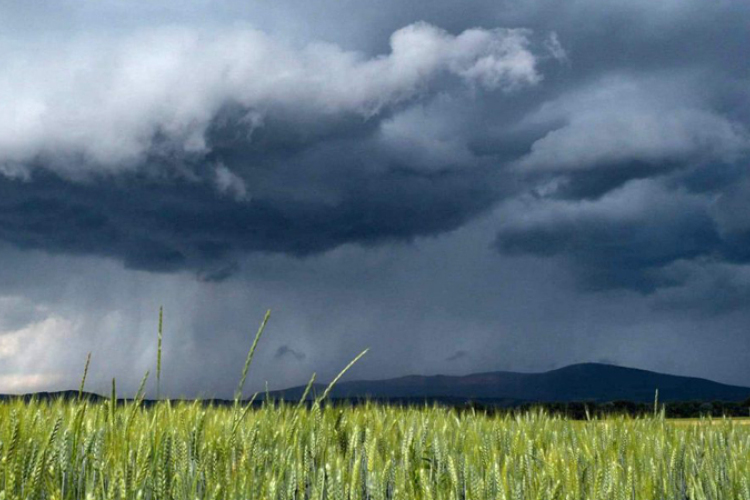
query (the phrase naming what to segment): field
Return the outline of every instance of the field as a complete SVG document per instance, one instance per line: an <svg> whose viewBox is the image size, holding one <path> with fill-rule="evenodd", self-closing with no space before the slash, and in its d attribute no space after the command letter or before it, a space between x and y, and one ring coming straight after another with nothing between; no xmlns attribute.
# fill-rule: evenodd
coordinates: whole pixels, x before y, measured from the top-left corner
<svg viewBox="0 0 750 500"><path fill-rule="evenodd" d="M197 403L160 403L146 408L137 404L88 403L83 401L23 402L19 400L0 403L0 492L1 498L98 499L390 499L750 499L750 427L727 419L708 425L675 424L658 416L640 419L623 418L574 422L533 412L518 416L493 417L436 407L402 408L368 405L355 407L279 405L253 409L249 407L212 407Z"/></svg>
<svg viewBox="0 0 750 500"><path fill-rule="evenodd" d="M199 401L143 403L147 372L134 400L118 401L114 379L110 399L96 402L84 396L88 358L77 397L48 400L10 399L0 402L0 500L21 499L193 500L202 499L322 500L453 499L687 500L750 500L750 427L747 420L666 420L663 410L645 418L624 417L573 421L536 411L503 416L439 407L397 407L367 403L355 406L326 404L326 398L334 384L366 351L346 366L319 397L308 398L314 375L299 403L268 403L259 407L240 399L253 356L269 316L267 312L250 348L232 406L212 406ZM157 395L161 378L161 313L157 354Z"/></svg>

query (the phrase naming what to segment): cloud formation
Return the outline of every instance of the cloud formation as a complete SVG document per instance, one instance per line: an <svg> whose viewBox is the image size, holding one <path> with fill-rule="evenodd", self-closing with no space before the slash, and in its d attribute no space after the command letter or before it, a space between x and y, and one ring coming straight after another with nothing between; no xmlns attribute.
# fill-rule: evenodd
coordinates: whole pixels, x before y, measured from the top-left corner
<svg viewBox="0 0 750 500"><path fill-rule="evenodd" d="M469 29L455 36L427 23L416 23L395 31L390 38L390 53L370 58L330 43L312 42L297 50L258 30L237 28L215 32L185 28L151 29L114 40L83 36L39 56L35 51L2 50L5 62L0 73L0 99L7 104L0 122L0 163L13 167L35 162L68 176L88 171L98 173L137 168L149 159L205 155L213 148L205 135L225 107L239 107L241 111L234 124L248 140L267 114L284 112L310 120L329 120L348 113L366 119L428 90L442 74L454 75L469 86L509 91L540 82L535 55L528 49L530 32L520 29Z"/></svg>
<svg viewBox="0 0 750 500"><path fill-rule="evenodd" d="M713 221L707 212L708 202L704 197L678 190L669 190L649 180L632 181L596 200L530 200L508 209L511 215L503 222L496 241L497 249L508 254L530 254L542 256L564 255L573 262L586 287L600 288L623 287L649 292L660 286L669 284L658 271L663 267L674 262L708 256L722 244Z"/></svg>
<svg viewBox="0 0 750 500"><path fill-rule="evenodd" d="M468 352L464 350L458 350L446 358L445 357L445 361L451 362L458 361L468 356Z"/></svg>
<svg viewBox="0 0 750 500"><path fill-rule="evenodd" d="M528 123L549 124L554 128L532 144L530 153L517 161L518 172L538 171L561 172L603 168L636 162L651 166L655 172L667 165L684 165L709 162L734 162L750 152L750 134L743 123L721 115L707 107L705 103L695 102L698 91L685 82L692 84L690 74L668 79L652 77L641 78L609 76L586 87L544 103L539 111L525 118ZM556 128L555 123L564 124Z"/></svg>
<svg viewBox="0 0 750 500"><path fill-rule="evenodd" d="M419 109L435 109L435 123L446 120L451 109L441 109L438 102L471 101L477 93L512 94L537 85L542 79L529 30L468 28L455 35L421 21L396 30L390 37L388 54L367 55L329 42L311 41L298 48L249 26L218 30L178 27L143 29L122 37L80 36L40 54L5 47L9 62L0 73L9 110L0 119L0 189L3 193L0 238L22 248L116 257L129 268L156 271L194 270L202 281L224 280L236 271L238 254L256 251L309 255L350 242L368 244L433 234L456 227L493 204L500 190L489 162L466 147L466 138L449 136L438 125L432 138L418 120ZM440 156L442 168L432 166Z"/></svg>
<svg viewBox="0 0 750 500"><path fill-rule="evenodd" d="M277 349L274 358L279 359L290 356L298 361L301 361L305 359L305 354L292 348L287 345L282 345Z"/></svg>
<svg viewBox="0 0 750 500"><path fill-rule="evenodd" d="M221 2L159 0L135 7L106 1L0 4L5 29L0 37L0 256L0 337L7 336L2 387L76 387L87 351L94 350L92 387L105 389L112 375L133 391L154 359L155 312L163 301L168 312L167 392L232 395L255 321L270 306L275 308L268 341L251 373L253 389L304 383L315 370L324 381L365 347L373 348L351 376L377 378L414 373L547 369L567 363L597 359L750 385L746 360L750 257L750 60L746 57L750 5L745 2L553 0L456 2L448 0ZM47 337L52 324L67 332L65 339ZM446 358L464 351L472 354L450 364Z"/></svg>

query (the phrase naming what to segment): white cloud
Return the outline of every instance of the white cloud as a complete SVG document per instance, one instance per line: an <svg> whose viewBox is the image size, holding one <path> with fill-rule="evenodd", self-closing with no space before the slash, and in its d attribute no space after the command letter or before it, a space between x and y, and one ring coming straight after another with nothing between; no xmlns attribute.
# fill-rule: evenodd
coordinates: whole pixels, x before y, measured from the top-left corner
<svg viewBox="0 0 750 500"><path fill-rule="evenodd" d="M464 101L454 100L446 96L441 96L428 103L419 103L397 113L381 122L378 139L396 162L406 165L413 169L428 171L438 171L455 167L476 164L477 160L467 144L466 129L470 126L466 122Z"/></svg>
<svg viewBox="0 0 750 500"><path fill-rule="evenodd" d="M233 172L223 164L216 165L215 174L215 181L217 190L224 195L230 196L237 201L244 201L249 199L246 185L243 179Z"/></svg>
<svg viewBox="0 0 750 500"><path fill-rule="evenodd" d="M8 331L0 332L0 359L3 365L3 369L0 373L0 393L28 392L43 389L48 389L59 380L59 374L50 372L39 372L38 367L47 365L54 353L64 350L65 342L70 340L75 330L75 324L71 321L59 316L51 315L41 320L32 322L21 328Z"/></svg>
<svg viewBox="0 0 750 500"><path fill-rule="evenodd" d="M4 394L20 394L48 390L51 384L54 384L58 379L59 375L52 373L35 373L31 374L5 375L0 375L0 387Z"/></svg>
<svg viewBox="0 0 750 500"><path fill-rule="evenodd" d="M568 62L568 55L562 45L556 32L551 32L548 36L544 43L544 45L547 50L553 58L561 62Z"/></svg>
<svg viewBox="0 0 750 500"><path fill-rule="evenodd" d="M537 113L526 119L527 126L562 123L534 143L529 154L516 163L517 168L528 171L562 171L583 170L630 161L636 161L656 164L667 161L703 161L707 160L732 161L750 149L750 135L744 127L714 112L697 100L698 92L690 94L677 86L651 79L636 80L622 77L609 77L543 105Z"/></svg>
<svg viewBox="0 0 750 500"><path fill-rule="evenodd" d="M0 44L0 102L4 103L0 126L0 171L19 176L21 171L6 166L25 164L41 159L49 167L72 176L85 170L113 171L135 167L155 146L158 138L166 139L172 154L206 153L206 128L223 106L235 103L253 111L254 116L282 107L295 113L319 116L353 113L367 118L379 112L383 107L417 96L442 74L453 74L471 86L509 91L541 80L536 68L536 59L528 47L529 31L517 29L469 29L456 36L425 23L416 23L396 31L391 38L391 53L370 58L329 43L312 43L300 49L292 48L262 32L247 28L235 28L217 33L189 28L160 28L112 38L78 36L75 40L38 52Z"/></svg>
<svg viewBox="0 0 750 500"><path fill-rule="evenodd" d="M709 203L702 195L688 193L683 190L673 191L650 179L640 179L631 181L595 200L541 199L527 196L505 202L503 213L502 229L530 230L534 228L544 228L555 230L564 225L575 227L580 231L583 239L583 231L587 225L594 224L613 227L618 224L637 224L643 220L654 221L658 218L675 219L678 213L699 213L706 210Z"/></svg>
<svg viewBox="0 0 750 500"><path fill-rule="evenodd" d="M49 348L52 344L60 339L70 337L74 329L74 323L64 318L55 316L49 316L42 320L33 322L21 328L10 331L0 332L0 359L18 357L29 358L33 363L33 355Z"/></svg>

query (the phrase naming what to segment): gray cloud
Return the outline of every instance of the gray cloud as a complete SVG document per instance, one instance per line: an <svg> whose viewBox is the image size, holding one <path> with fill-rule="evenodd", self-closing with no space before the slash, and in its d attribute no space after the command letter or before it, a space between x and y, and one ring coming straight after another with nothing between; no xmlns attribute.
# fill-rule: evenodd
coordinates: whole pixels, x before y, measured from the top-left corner
<svg viewBox="0 0 750 500"><path fill-rule="evenodd" d="M464 350L458 350L451 355L445 358L445 361L451 362L460 360L468 356L468 352Z"/></svg>
<svg viewBox="0 0 750 500"><path fill-rule="evenodd" d="M746 56L750 7L744 3L617 1L416 1L226 2L206 8L204 2L159 0L136 8L115 2L0 5L7 28L0 40L0 101L8 104L0 121L0 320L1 389L76 387L87 351L94 350L92 388L105 390L109 376L133 390L154 359L155 312L163 302L168 312L165 392L232 395L256 321L270 305L275 312L251 377L251 390L306 382L312 371L329 378L365 347L373 348L350 376L376 378L413 373L462 373L467 364L445 359L470 351L472 370L534 370L595 359L750 384L745 360L750 258L749 193L750 61ZM278 371L277 354L296 361Z"/></svg>
<svg viewBox="0 0 750 500"><path fill-rule="evenodd" d="M195 270L202 280L222 280L234 273L238 254L256 251L307 255L353 241L365 244L407 239L453 229L494 204L503 189L491 161L468 148L466 134L456 135L448 114L477 95L516 93L543 80L530 47L533 34L527 30L469 28L456 35L418 21L392 33L389 54L372 57L315 40L298 49L255 29L229 29L220 33L190 28L149 29L115 39L81 36L40 56L6 48L12 60L4 71L13 108L0 121L1 190L5 192L0 238L22 248L116 257L129 268L156 271Z"/></svg>
<svg viewBox="0 0 750 500"><path fill-rule="evenodd" d="M532 200L508 208L509 216L502 226L496 244L500 251L511 254L529 253L541 256L566 255L575 265L586 285L601 288L621 286L649 292L659 286L669 284L658 271L664 266L676 261L706 256L719 248L722 242L712 219L707 212L709 202L703 197L665 189L659 183L648 180L632 182L595 200L550 200L546 201Z"/></svg>
<svg viewBox="0 0 750 500"><path fill-rule="evenodd" d="M274 357L279 359L290 356L298 361L304 360L307 356L302 352L298 351L292 348L287 345L283 345L277 349Z"/></svg>
<svg viewBox="0 0 750 500"><path fill-rule="evenodd" d="M105 172L137 168L149 154L166 148L165 154L183 156L206 154L211 148L204 135L219 110L231 103L248 111L241 118L249 130L262 125L262 117L278 109L325 120L348 112L366 118L376 116L386 107L408 100L428 88L443 73L454 75L471 87L511 90L540 82L535 56L528 50L530 33L523 30L493 30L469 29L456 36L425 23L414 23L391 34L390 54L370 59L330 43L312 42L299 51L253 29L226 29L216 34L187 28L152 29L115 40L79 37L67 46L51 48L41 55L12 49L2 51L6 63L2 70L4 101L9 104L0 122L0 163L20 164L42 157L45 167L75 177L80 171Z"/></svg>
<svg viewBox="0 0 750 500"><path fill-rule="evenodd" d="M113 376L122 392L135 391L145 370L155 371L158 306L165 305L165 323L162 392L173 396L204 394L232 397L255 331L267 307L273 309L271 318L250 370L247 394L264 389L266 379L272 389L306 383L314 371L319 381L328 381L359 352L370 346L370 352L346 375L350 379L371 379L413 374L458 374L498 370L539 371L572 363L607 358L619 364L743 383L749 376L744 354L748 349L746 308L732 308L718 314L685 310L685 303L700 304L702 293L686 297L695 287L689 284L672 300L665 287L649 297L622 289L579 294L572 287L573 278L558 257L543 258L497 255L489 246L499 213L490 214L451 233L406 244L372 247L349 245L303 259L281 254L254 254L241 260L242 270L231 280L220 283L199 283L186 273L157 274L124 270L116 261L5 250L2 261L12 264L0 269L3 290L45 308L45 313L12 330L29 341L20 342L15 355L2 359L6 375L36 377L38 388L66 388L78 386L87 352L94 351L88 386L105 394ZM281 364L274 356L284 344L306 355L304 360ZM450 364L444 358L462 349L472 355Z"/></svg>
<svg viewBox="0 0 750 500"><path fill-rule="evenodd" d="M243 252L282 252L300 256L323 251L348 242L370 244L432 234L457 227L473 215L488 208L494 200L496 188L485 183L482 170L464 175L455 172L422 173L395 170L374 175L352 175L344 180L334 203L319 199L294 200L293 193L269 196L262 193L248 201L240 203L216 194L209 184L178 179L148 178L124 174L114 183L69 183L53 175L37 175L34 181L0 180L1 201L0 238L19 247L75 254L92 254L120 258L128 268L156 271L195 270L210 280L228 276L236 267L236 256ZM334 178L328 188L336 189Z"/></svg>
<svg viewBox="0 0 750 500"><path fill-rule="evenodd" d="M599 168L630 162L651 165L656 173L666 165L685 165L710 161L729 163L736 161L750 151L750 135L743 124L705 108L705 103L695 103L698 83L692 83L693 77L689 75L668 76L665 82L665 76L639 78L609 76L573 93L563 95L553 101L545 103L538 111L527 118L528 123L565 123L562 127L556 128L532 144L530 153L516 162L520 172L544 170L555 172Z"/></svg>

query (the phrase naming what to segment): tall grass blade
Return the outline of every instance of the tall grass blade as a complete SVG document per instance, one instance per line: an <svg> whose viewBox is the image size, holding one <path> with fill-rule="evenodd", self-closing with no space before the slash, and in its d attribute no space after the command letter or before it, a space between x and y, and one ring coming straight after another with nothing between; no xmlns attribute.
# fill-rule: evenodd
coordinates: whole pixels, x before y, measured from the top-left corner
<svg viewBox="0 0 750 500"><path fill-rule="evenodd" d="M163 326L163 306L160 306L159 314L158 331L157 359L157 393L156 400L160 399L160 376L161 370L162 348Z"/></svg>
<svg viewBox="0 0 750 500"><path fill-rule="evenodd" d="M91 352L89 352L86 361L84 370L83 375L79 389L78 396L78 401L80 401L83 395L84 388L87 375L91 358Z"/></svg>
<svg viewBox="0 0 750 500"><path fill-rule="evenodd" d="M270 317L271 311L269 308L266 313L255 336L254 340L249 351L243 368L242 375L235 394L235 407L241 398L247 376L256 348Z"/></svg>
<svg viewBox="0 0 750 500"><path fill-rule="evenodd" d="M150 373L151 372L147 370L144 375L140 384L137 392L134 399L136 401L141 401L143 398L145 394L145 389L146 383Z"/></svg>
<svg viewBox="0 0 750 500"><path fill-rule="evenodd" d="M117 401L116 390L116 381L114 377L112 380L111 394L110 403L111 419L110 421L113 426L115 417Z"/></svg>
<svg viewBox="0 0 750 500"><path fill-rule="evenodd" d="M361 358L370 350L367 348L358 355L339 373L327 387L322 395L316 400L316 404L318 404L322 401L325 400L333 388L334 386L343 375Z"/></svg>
<svg viewBox="0 0 750 500"><path fill-rule="evenodd" d="M297 408L300 408L304 403L312 387L316 377L316 373L313 373L311 378L306 387L298 403Z"/></svg>
<svg viewBox="0 0 750 500"><path fill-rule="evenodd" d="M150 373L147 370L139 386L139 388L134 398L132 408L127 420L128 424L131 422L134 416L137 409L140 405L145 395L145 389L146 383Z"/></svg>
<svg viewBox="0 0 750 500"><path fill-rule="evenodd" d="M239 425L253 406L253 404L258 394L256 391L247 403L246 406L241 415L235 417L235 422L234 422L231 435L234 436Z"/></svg>

